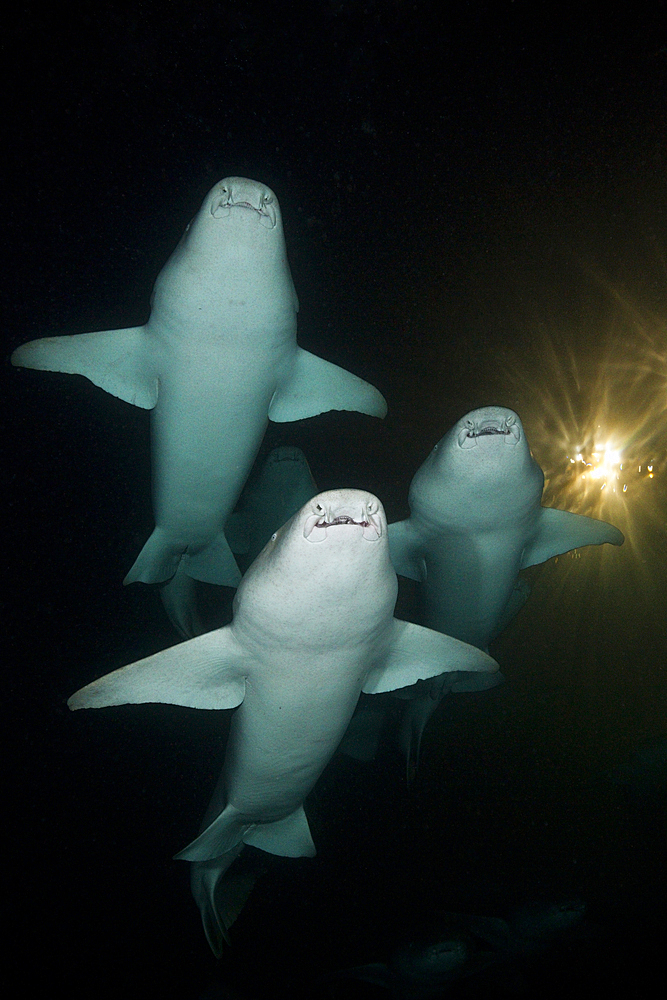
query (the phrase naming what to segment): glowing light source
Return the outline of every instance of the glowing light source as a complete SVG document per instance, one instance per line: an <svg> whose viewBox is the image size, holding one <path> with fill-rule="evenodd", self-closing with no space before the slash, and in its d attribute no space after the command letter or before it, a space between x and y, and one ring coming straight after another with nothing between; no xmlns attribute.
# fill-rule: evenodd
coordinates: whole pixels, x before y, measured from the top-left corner
<svg viewBox="0 0 667 1000"><path fill-rule="evenodd" d="M628 492L629 480L635 487L638 481L654 478L654 463L644 466L642 462L637 465L637 474L631 480L624 468L629 463L624 460L623 449L612 442L604 444L596 443L589 447L577 446L573 453L566 456L567 463L561 472L554 469L550 477L550 484L561 492L567 487L567 492L573 500L573 491L578 488L580 492L579 500L590 499L586 494L595 482L601 492L607 489L609 493ZM647 469L642 475L642 468Z"/></svg>
<svg viewBox="0 0 667 1000"><path fill-rule="evenodd" d="M532 329L531 350L507 360L503 374L512 384L511 400L520 415L534 455L546 474L543 504L611 521L624 531L628 545L650 523L663 518L661 472L667 460L667 345L667 321L657 321L649 337L647 321L642 322L637 312L620 313L614 300L606 332L593 339L580 331L539 323Z"/></svg>

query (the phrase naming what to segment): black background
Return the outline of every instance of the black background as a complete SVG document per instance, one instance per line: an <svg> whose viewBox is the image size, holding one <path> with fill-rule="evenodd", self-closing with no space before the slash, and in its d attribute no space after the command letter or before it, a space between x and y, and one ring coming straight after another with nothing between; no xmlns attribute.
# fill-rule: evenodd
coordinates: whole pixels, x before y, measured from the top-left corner
<svg viewBox="0 0 667 1000"><path fill-rule="evenodd" d="M639 20L608 8L604 21L512 5L323 1L316 4L251 3L69 4L58 9L23 3L6 18L2 32L4 91L2 470L7 501L4 532L4 749L8 967L29 990L38 980L73 997L199 997L211 983L228 984L217 996L372 997L386 995L370 984L319 981L329 971L379 959L447 909L503 916L512 904L537 897L586 899L588 935L506 975L455 987L477 996L550 994L594 985L643 997L663 963L666 763L648 796L611 783L609 772L667 729L664 604L667 323L666 6ZM381 496L390 519L407 516L407 484L431 447L463 412L491 402L516 408L548 479L551 503L613 519L629 537L623 549L567 557L533 572L531 601L494 649L509 683L488 695L446 702L425 737L421 773L409 793L391 751L371 767L336 758L307 804L319 853L315 860L278 861L257 888L233 931L234 947L219 964L209 954L182 864L170 860L195 832L221 761L226 723L214 714L151 706L69 715L65 698L91 678L176 641L152 589L120 585L151 527L148 416L73 377L10 369L10 350L33 337L135 325L147 319L151 285L207 190L227 174L268 182L280 199L293 278L300 298L299 343L377 384L390 404L386 421L339 413L268 430L266 448L285 442L303 447L319 487L365 487ZM595 427L599 414L656 473L604 507L568 487L564 444Z"/></svg>

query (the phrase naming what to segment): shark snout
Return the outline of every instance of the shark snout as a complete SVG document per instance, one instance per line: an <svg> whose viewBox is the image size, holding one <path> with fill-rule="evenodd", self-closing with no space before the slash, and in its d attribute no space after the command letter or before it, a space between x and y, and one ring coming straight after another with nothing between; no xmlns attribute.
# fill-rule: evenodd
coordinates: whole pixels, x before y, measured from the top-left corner
<svg viewBox="0 0 667 1000"><path fill-rule="evenodd" d="M213 189L210 210L213 217L217 219L230 217L233 209L250 210L256 212L259 223L266 228L273 229L276 225L277 218L276 209L277 202L274 194L267 186L258 182L244 178L230 177L223 180Z"/></svg>
<svg viewBox="0 0 667 1000"><path fill-rule="evenodd" d="M345 527L361 527L364 539L375 541L382 536L382 507L377 499L367 494L354 495L357 491L331 491L330 495L322 494L311 501L310 512L307 516L304 527L304 536L311 541L323 541L327 536L327 529Z"/></svg>
<svg viewBox="0 0 667 1000"><path fill-rule="evenodd" d="M479 416L472 414L465 418L463 425L458 435L458 443L461 448L469 448L476 447L480 438L496 436L501 436L506 444L517 445L521 439L521 426L517 416L510 411L506 413L492 416Z"/></svg>

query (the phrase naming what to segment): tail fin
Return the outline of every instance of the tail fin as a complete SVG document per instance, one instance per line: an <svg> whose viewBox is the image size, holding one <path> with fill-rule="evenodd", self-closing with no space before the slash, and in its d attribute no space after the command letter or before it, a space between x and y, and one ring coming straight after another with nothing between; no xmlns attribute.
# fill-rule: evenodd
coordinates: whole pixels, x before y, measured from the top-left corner
<svg viewBox="0 0 667 1000"><path fill-rule="evenodd" d="M183 553L176 549L164 530L157 526L143 547L123 582L125 586L135 582L152 583L162 583L173 577L177 570Z"/></svg>
<svg viewBox="0 0 667 1000"><path fill-rule="evenodd" d="M192 554L175 545L166 531L158 526L154 530L142 549L123 582L127 585L135 582L152 583L163 583L171 579L179 568L192 578L207 583L235 587L239 584L241 577L240 571L223 532L219 532L201 551Z"/></svg>
<svg viewBox="0 0 667 1000"><path fill-rule="evenodd" d="M258 877L262 874L262 870L252 870L247 866L238 868L227 874L228 871L242 852L244 845L240 842L235 848L220 857L212 860L193 863L191 869L191 890L196 903L200 911L205 934L212 951L217 958L221 958L224 943L230 944L229 929L236 919L248 898Z"/></svg>

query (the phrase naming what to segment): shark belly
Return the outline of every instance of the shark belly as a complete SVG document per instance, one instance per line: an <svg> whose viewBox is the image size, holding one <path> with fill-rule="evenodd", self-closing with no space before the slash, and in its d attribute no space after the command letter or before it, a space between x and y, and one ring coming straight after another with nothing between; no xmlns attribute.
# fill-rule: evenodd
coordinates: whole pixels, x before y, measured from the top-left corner
<svg viewBox="0 0 667 1000"><path fill-rule="evenodd" d="M443 533L436 542L429 545L425 559L426 577L420 596L424 625L484 649L495 636L498 623L512 593L521 564L522 540L507 530L501 537L493 533L484 536Z"/></svg>
<svg viewBox="0 0 667 1000"><path fill-rule="evenodd" d="M237 585L241 576L224 534L224 526L236 503L260 447L268 422L268 409L280 375L289 358L286 349L272 351L270 359L233 344L216 341L199 350L194 358L170 345L169 362L164 367L157 404L151 414L152 457L152 483L155 529L125 581L162 582L171 578L180 566L188 576L210 583Z"/></svg>
<svg viewBox="0 0 667 1000"><path fill-rule="evenodd" d="M214 378L199 383L194 393L179 384L165 384L159 401L152 415L153 467L153 500L156 523L183 552L196 553L220 532L236 502L262 441L268 423L267 412L274 386L267 380L265 385L248 387L222 383Z"/></svg>
<svg viewBox="0 0 667 1000"><path fill-rule="evenodd" d="M301 805L338 747L355 709L361 689L358 669L351 673L346 667L344 656L327 658L327 677L319 683L320 672L308 678L308 663L299 671L290 670L291 682L270 690L270 697L250 685L244 702L235 713L232 721L223 775L226 805L232 807L248 822L260 823L276 821L289 815Z"/></svg>

